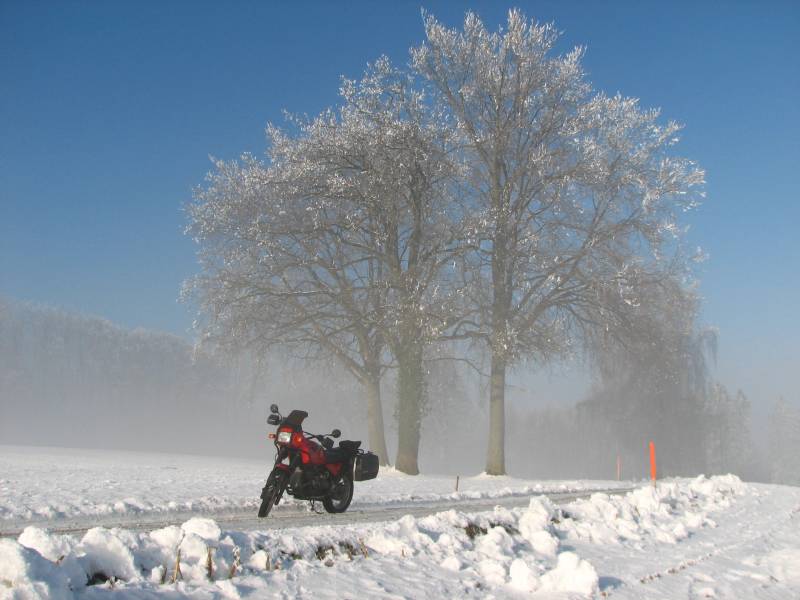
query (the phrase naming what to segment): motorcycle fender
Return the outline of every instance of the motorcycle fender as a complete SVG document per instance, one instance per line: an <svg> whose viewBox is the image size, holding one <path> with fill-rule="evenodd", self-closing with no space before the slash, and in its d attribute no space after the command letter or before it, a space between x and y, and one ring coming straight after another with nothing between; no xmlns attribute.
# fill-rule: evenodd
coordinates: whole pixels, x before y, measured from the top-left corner
<svg viewBox="0 0 800 600"><path fill-rule="evenodd" d="M271 481L272 480L278 480L277 483L282 487L280 495L282 495L285 488L285 483L288 479L288 475L286 473L290 469L285 465L276 465L276 467L271 474L262 490L260 497L264 499Z"/></svg>

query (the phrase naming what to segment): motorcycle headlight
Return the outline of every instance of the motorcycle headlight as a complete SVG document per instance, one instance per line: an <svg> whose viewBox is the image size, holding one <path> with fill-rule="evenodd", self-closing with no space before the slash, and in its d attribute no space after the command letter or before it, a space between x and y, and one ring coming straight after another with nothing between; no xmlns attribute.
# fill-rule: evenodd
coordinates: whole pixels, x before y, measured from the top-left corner
<svg viewBox="0 0 800 600"><path fill-rule="evenodd" d="M278 433L277 440L278 443L288 444L290 442L291 438L291 432L287 431L282 431Z"/></svg>

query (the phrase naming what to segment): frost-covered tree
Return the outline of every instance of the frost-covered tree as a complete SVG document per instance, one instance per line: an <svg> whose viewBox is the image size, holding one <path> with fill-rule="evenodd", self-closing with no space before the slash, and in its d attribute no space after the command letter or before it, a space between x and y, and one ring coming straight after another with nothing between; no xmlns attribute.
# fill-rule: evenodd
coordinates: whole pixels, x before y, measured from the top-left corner
<svg viewBox="0 0 800 600"><path fill-rule="evenodd" d="M512 429L512 443L519 454L524 443L536 456L530 475L553 476L559 472L577 477L614 477L617 457L621 459L623 477L644 477L648 472L648 441L654 441L658 451L660 473L667 475L695 475L701 473L735 472L744 476L756 475L747 421L747 403L742 394L732 399L726 394L718 394L710 379L710 362L715 359L717 338L714 329L697 327L696 318L698 299L679 281L666 279L649 289L640 290L640 303L631 309L621 326L622 332L598 332L588 338L587 358L593 368L594 380L588 397L573 408L535 412L523 426L524 438Z"/></svg>
<svg viewBox="0 0 800 600"><path fill-rule="evenodd" d="M540 364L579 346L588 331L618 328L629 306L639 303L639 288L669 272L678 236L677 213L695 206L704 174L689 161L669 155L680 128L676 123L658 124L659 111L641 109L635 99L594 93L581 67L581 48L562 56L552 52L558 35L554 27L527 21L518 11L510 11L506 30L490 33L476 15L467 13L462 30L448 28L429 17L425 20L426 42L412 52L413 68L429 83L433 104L450 118L445 121L460 142L459 154L468 199L481 226L472 241L476 250L461 262L469 314L458 323L454 334L483 344L491 354L488 474L504 474L505 387L507 370L525 360Z"/></svg>
<svg viewBox="0 0 800 600"><path fill-rule="evenodd" d="M340 140L339 149L348 156L348 165L337 171L338 196L349 203L351 213L368 215L369 224L360 235L364 239L359 248L366 248L381 267L388 296L387 311L381 328L397 367L398 469L407 473L417 474L421 427L427 400L425 357L427 345L442 339L458 305L456 291L446 271L465 248L463 231L468 222L464 207L453 187L454 167L450 159L452 140L449 130L441 125L441 116L428 105L409 74L394 69L386 59L380 59L360 83L346 82L343 91L345 102L340 122L347 132L348 140Z"/></svg>
<svg viewBox="0 0 800 600"><path fill-rule="evenodd" d="M220 163L190 209L191 231L200 244L203 273L194 283L207 318L205 329L208 338L235 346L280 346L299 350L301 358L332 357L349 370L367 389L371 446L386 461L380 397L380 378L389 365L397 366L399 438L397 468L416 474L421 422L425 400L423 358L426 345L442 336L454 304L443 270L451 264L464 236L457 232L466 219L448 185L453 173L448 160L448 134L413 85L413 80L381 58L360 81L343 81L341 106L309 121L298 121L296 133L269 127L269 161L265 163L248 156L235 163Z"/></svg>
<svg viewBox="0 0 800 600"><path fill-rule="evenodd" d="M606 464L611 464L616 453L637 473L645 471L647 441L654 440L659 450L663 471L675 474L691 474L706 471L707 417L706 403L709 387L709 362L716 354L716 331L696 325L697 298L680 280L665 278L653 285L639 288L639 302L628 310L616 331L612 328L592 332L586 339L588 356L594 369L595 379L590 396L579 405L579 413L586 421L596 423L599 433L589 435L597 448L604 447L604 441L611 441L615 447L602 458Z"/></svg>
<svg viewBox="0 0 800 600"><path fill-rule="evenodd" d="M189 230L199 244L202 273L191 282L188 291L197 295L201 302L203 341L235 351L252 349L263 354L275 349L308 362L332 361L348 370L361 384L366 401L370 448L378 454L383 465L388 463L381 397L381 379L385 369L386 344L378 324L385 318L386 294L380 264L367 256L354 256L348 239L342 236L345 212L338 206L326 206L313 191L326 184L327 172L307 160L307 153L326 151L323 119L303 126L307 134L301 139L291 138L278 129L270 126L270 164L245 155L239 162L217 162L205 188L197 192L195 202L188 207L191 223Z"/></svg>

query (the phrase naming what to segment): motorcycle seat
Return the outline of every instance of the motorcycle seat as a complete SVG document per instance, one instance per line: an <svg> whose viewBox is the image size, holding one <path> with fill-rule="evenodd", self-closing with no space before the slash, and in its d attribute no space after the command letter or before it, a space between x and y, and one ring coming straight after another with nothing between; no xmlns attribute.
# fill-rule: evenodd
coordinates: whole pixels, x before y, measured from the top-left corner
<svg viewBox="0 0 800 600"><path fill-rule="evenodd" d="M339 443L339 448L350 451L354 451L358 449L361 445L361 441L356 441L344 440Z"/></svg>

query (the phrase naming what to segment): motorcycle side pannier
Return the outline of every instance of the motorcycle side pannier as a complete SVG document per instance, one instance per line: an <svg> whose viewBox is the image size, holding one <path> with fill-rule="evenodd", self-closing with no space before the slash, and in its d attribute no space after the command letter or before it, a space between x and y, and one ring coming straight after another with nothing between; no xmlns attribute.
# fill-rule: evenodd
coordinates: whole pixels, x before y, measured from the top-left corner
<svg viewBox="0 0 800 600"><path fill-rule="evenodd" d="M377 455L371 452L366 452L356 456L354 467L354 481L364 481L376 478L379 470L379 460Z"/></svg>

